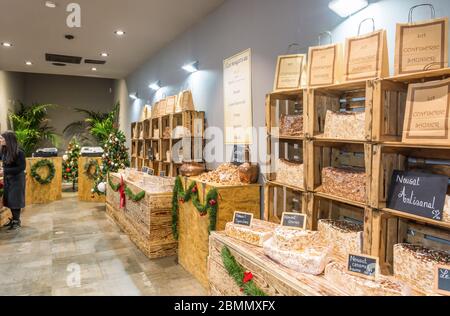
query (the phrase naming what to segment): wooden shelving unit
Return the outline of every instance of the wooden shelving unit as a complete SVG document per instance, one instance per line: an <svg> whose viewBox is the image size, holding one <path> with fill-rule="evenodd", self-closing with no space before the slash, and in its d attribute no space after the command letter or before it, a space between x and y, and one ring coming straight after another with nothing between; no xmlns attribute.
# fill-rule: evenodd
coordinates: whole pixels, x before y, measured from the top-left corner
<svg viewBox="0 0 450 316"><path fill-rule="evenodd" d="M154 170L155 175L159 175L161 171L164 171L166 176L178 176L182 160L187 161L192 160L203 161L204 136L205 122L205 112L184 111L179 113L163 115L159 117L154 117L141 122L135 122L131 124L132 136L132 146L131 151L132 163L132 167L140 170L144 167L148 167ZM183 157L172 157L172 149L178 144L182 148L192 145L191 150L183 150ZM184 142L181 144L177 143Z"/></svg>
<svg viewBox="0 0 450 316"><path fill-rule="evenodd" d="M387 208L386 201L393 171L398 170L424 169L434 173L450 176L450 146L438 146L426 144L412 145L402 143L403 125L408 87L410 83L425 82L450 78L450 68L419 73L373 80L346 83L310 89L269 94L266 99L266 119L268 156L279 151L276 146L284 142L297 142L303 146L304 188L293 187L276 181L276 171L272 166L266 176L267 180L265 190L265 220L279 222L282 211L291 209L290 193L297 193L302 203L296 211L307 214L310 219L307 225L308 229L317 229L317 222L321 219L344 219L364 225L363 253L379 257L383 274L392 274L393 262L393 245L404 242L418 244L434 249L450 251L450 223L431 220ZM321 192L321 169L327 166L339 167L350 166L364 168L366 175L366 186L367 200L363 203ZM325 119L327 110L338 111L343 109L365 113L364 139L336 139L324 137ZM303 109L304 135L296 137L286 137L278 135L281 114L291 114L295 107ZM426 165L428 159L441 160L443 164Z"/></svg>

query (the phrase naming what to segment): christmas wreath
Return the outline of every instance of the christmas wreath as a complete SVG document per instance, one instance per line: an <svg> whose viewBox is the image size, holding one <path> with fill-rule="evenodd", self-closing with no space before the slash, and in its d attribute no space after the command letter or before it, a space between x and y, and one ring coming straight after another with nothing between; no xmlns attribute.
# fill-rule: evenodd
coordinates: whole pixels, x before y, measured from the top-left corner
<svg viewBox="0 0 450 316"><path fill-rule="evenodd" d="M204 216L209 215L210 222L209 227L209 232L216 230L217 215L218 205L218 192L215 188L210 190L207 194L205 200L205 205L200 202L197 184L193 181L185 192L183 189L183 185L182 182L181 177L177 177L175 183L173 194L172 203L172 230L174 238L178 241L178 221L179 203L185 203L191 200L193 204L196 208L200 214L200 216Z"/></svg>
<svg viewBox="0 0 450 316"><path fill-rule="evenodd" d="M84 174L91 180L95 180L99 177L100 173L100 170L99 165L97 161L93 159L90 159L84 166ZM95 170L93 173L90 169L95 168Z"/></svg>
<svg viewBox="0 0 450 316"><path fill-rule="evenodd" d="M267 296L267 294L258 287L254 282L252 273L244 270L242 266L239 264L226 246L222 247L221 255L223 264L229 275L233 278L236 283L241 289L242 292L248 296Z"/></svg>
<svg viewBox="0 0 450 316"><path fill-rule="evenodd" d="M49 159L45 159L39 161L33 165L32 164L31 171L31 175L39 184L44 185L51 183L55 176L55 167L52 161L48 160ZM37 172L40 168L44 168L44 167L48 168L48 175L46 178L42 178Z"/></svg>

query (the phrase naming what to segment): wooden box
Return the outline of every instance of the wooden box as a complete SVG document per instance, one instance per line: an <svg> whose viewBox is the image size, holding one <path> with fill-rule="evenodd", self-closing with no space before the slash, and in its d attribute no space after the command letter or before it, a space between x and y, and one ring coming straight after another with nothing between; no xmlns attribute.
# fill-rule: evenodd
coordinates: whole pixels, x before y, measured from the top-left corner
<svg viewBox="0 0 450 316"><path fill-rule="evenodd" d="M62 198L62 157L57 157L53 158L26 158L26 205L37 204L44 204L59 200ZM46 159L52 161L55 167L55 176L50 184L42 185L37 182L32 178L31 173L31 167L36 163L41 160L45 160ZM47 168L40 168L42 169L37 171L43 178L47 177L48 173Z"/></svg>
<svg viewBox="0 0 450 316"><path fill-rule="evenodd" d="M139 202L134 202L127 198L125 208L120 208L120 194L112 190L108 184L107 193L107 212L145 255L151 259L171 256L176 254L177 243L173 237L172 232L172 217L171 213L172 203L172 192L156 193L146 193L145 197ZM143 190L132 183L125 180L126 186L131 189L134 194L138 193ZM120 183L120 174L110 174L111 179L114 184Z"/></svg>
<svg viewBox="0 0 450 316"><path fill-rule="evenodd" d="M265 186L264 203L265 210L264 213L264 219L270 222L281 224L282 212L289 212L306 214L308 215L306 228L311 230L313 226L312 220L313 218L308 213L308 202L312 195L303 191L287 186L268 181Z"/></svg>
<svg viewBox="0 0 450 316"><path fill-rule="evenodd" d="M208 287L207 266L209 235L209 216L202 217L191 201L180 205L179 214L179 263L201 283L206 288ZM197 182L201 204L203 203L208 192L215 187L218 191L219 195L216 230L221 231L225 229L226 223L231 222L235 211L241 211L254 214L254 219L260 219L260 185L236 186L224 186L212 185L205 183ZM184 189L188 188L191 182L197 180L194 178L184 178L183 183Z"/></svg>
<svg viewBox="0 0 450 316"><path fill-rule="evenodd" d="M226 270L222 260L221 252L223 247L227 247L236 260L246 271L250 271L254 276L253 280L257 286L269 296L346 296L346 294L326 281L323 276L315 276L295 272L273 261L264 254L263 248L247 244L241 241L228 237L222 232L211 233L209 246L208 267L209 290L212 296L242 296L243 294L232 278Z"/></svg>
<svg viewBox="0 0 450 316"><path fill-rule="evenodd" d="M346 140L351 141L370 141L372 138L372 122L373 90L371 81L361 81L357 82L341 84L323 87L315 89L309 89L307 93L307 125L308 136L317 139L334 139L338 137L326 137L324 136L327 111L337 112L344 111L355 113L365 113L365 126L361 127L365 130L357 131L362 135L358 139L350 137L339 137L342 141ZM348 126L342 126L343 129L350 127Z"/></svg>
<svg viewBox="0 0 450 316"><path fill-rule="evenodd" d="M361 207L365 207L368 203L370 195L372 172L372 157L373 145L366 143L354 142L356 143L322 140L307 140L307 151L309 164L307 166L307 180L308 191L314 192L318 195L346 203ZM332 195L328 193L324 193L322 189L322 171L324 167L343 168L357 168L365 171L366 184L365 188L366 194L366 201L354 201L347 197Z"/></svg>
<svg viewBox="0 0 450 316"><path fill-rule="evenodd" d="M106 199L104 195L93 194L92 191L95 183L95 179L90 179L85 172L85 166L92 160L97 161L100 169L102 162L102 158L80 157L78 161L79 170L78 179L78 197L79 201L91 202L104 203ZM88 172L95 173L94 167L91 167L91 170Z"/></svg>
<svg viewBox="0 0 450 316"><path fill-rule="evenodd" d="M303 90L297 90L297 91L274 93L266 95L266 123L267 133L271 136L286 139L303 139L307 133L307 113L305 103L306 105L306 95ZM298 116L303 115L303 130L300 135L293 136L285 135L280 135L280 124L283 116L289 116L294 115Z"/></svg>

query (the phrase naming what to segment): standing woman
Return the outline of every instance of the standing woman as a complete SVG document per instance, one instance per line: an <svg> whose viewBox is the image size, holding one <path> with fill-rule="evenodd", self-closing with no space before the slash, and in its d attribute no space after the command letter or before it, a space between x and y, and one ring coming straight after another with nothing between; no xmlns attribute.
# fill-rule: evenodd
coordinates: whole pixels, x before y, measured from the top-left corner
<svg viewBox="0 0 450 316"><path fill-rule="evenodd" d="M23 151L19 149L17 139L15 133L11 131L7 131L0 135L0 144L1 148L0 151L3 164L4 180L4 193L3 198L4 206L10 208L13 216L9 223L4 226L9 228L9 230L16 230L21 227L20 215L21 209L25 207L25 172L26 166L25 155Z"/></svg>

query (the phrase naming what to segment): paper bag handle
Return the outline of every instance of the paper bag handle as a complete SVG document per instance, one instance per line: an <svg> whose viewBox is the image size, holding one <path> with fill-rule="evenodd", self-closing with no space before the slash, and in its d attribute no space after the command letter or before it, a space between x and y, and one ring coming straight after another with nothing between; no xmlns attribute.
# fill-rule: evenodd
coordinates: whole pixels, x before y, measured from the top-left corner
<svg viewBox="0 0 450 316"><path fill-rule="evenodd" d="M297 53L301 53L301 51L306 51L307 49L306 47L302 47L297 43L291 43L288 47L287 52L286 50L286 55L292 54L291 53L291 49L294 47L298 47L297 52Z"/></svg>
<svg viewBox="0 0 450 316"><path fill-rule="evenodd" d="M333 37L331 32L330 31L326 31L321 33L318 35L318 45L321 46L321 40L324 35L328 35L328 36L330 40L330 44L334 43L333 42Z"/></svg>
<svg viewBox="0 0 450 316"><path fill-rule="evenodd" d="M431 19L434 19L436 15L434 6L431 4L418 4L420 5L416 5L410 8L409 15L408 19L409 23L413 23L413 13L415 9L419 7L423 7L425 6L430 8L431 14Z"/></svg>
<svg viewBox="0 0 450 316"><path fill-rule="evenodd" d="M372 18L367 18L360 22L358 29L358 37L361 33L361 27L364 23L368 21L372 21L373 31L374 33L375 29L375 20Z"/></svg>

